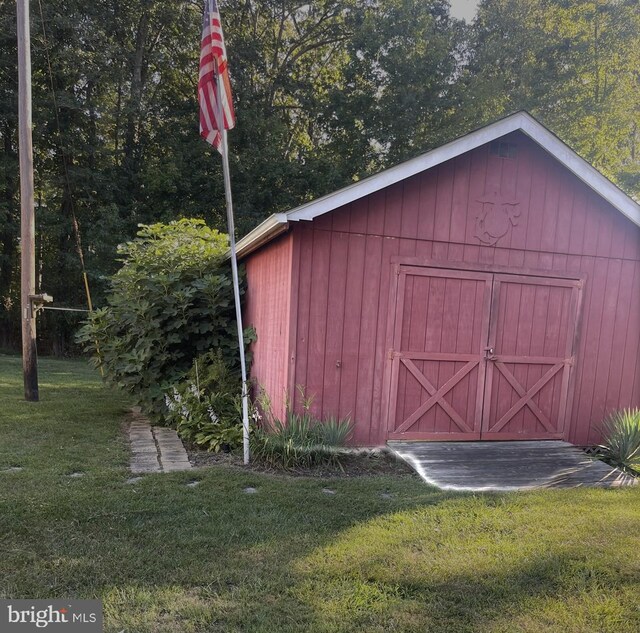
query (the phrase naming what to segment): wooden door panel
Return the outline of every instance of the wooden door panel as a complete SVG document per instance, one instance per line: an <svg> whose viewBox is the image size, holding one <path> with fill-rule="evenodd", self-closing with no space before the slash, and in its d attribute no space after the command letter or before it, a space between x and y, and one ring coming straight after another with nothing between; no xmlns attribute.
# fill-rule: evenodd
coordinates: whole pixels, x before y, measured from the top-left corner
<svg viewBox="0 0 640 633"><path fill-rule="evenodd" d="M576 340L576 331L583 283L579 280L397 265L392 300L390 366L386 412L388 438L394 439L456 440L558 439L565 437Z"/></svg>
<svg viewBox="0 0 640 633"><path fill-rule="evenodd" d="M485 366L484 348L488 333L492 274L405 266L398 266L393 341L390 357L392 363L388 417L388 435L390 439L478 439L480 435Z"/></svg>
<svg viewBox="0 0 640 633"><path fill-rule="evenodd" d="M496 274L493 281L492 313L488 345L491 350L487 364L482 429L482 439L558 439L564 437L571 370L574 364L574 339L581 287L581 281Z"/></svg>

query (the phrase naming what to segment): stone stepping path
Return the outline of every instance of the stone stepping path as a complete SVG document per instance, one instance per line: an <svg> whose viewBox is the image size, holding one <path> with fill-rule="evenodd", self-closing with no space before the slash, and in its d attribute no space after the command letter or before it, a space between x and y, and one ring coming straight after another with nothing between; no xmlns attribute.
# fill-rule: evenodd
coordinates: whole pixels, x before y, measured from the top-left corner
<svg viewBox="0 0 640 633"><path fill-rule="evenodd" d="M191 465L183 445L175 430L165 427L158 427L152 426L147 418L137 410L133 410L131 422L129 428L129 437L131 449L131 456L130 469L133 474L182 471L191 469Z"/></svg>

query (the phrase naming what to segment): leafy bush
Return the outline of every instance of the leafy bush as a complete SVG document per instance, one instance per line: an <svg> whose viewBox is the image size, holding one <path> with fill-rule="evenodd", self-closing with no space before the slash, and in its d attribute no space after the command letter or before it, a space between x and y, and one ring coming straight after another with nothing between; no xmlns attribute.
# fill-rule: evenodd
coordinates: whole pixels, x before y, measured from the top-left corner
<svg viewBox="0 0 640 633"><path fill-rule="evenodd" d="M243 436L242 425L241 381L236 372L230 371L219 350L202 356L195 361L192 369L184 380L164 396L167 410L166 421L176 428L180 437L206 449L211 451L232 450L241 444Z"/></svg>
<svg viewBox="0 0 640 633"><path fill-rule="evenodd" d="M194 358L213 349L220 351L232 370L238 369L238 349L231 275L224 257L227 247L227 236L207 227L202 220L185 219L167 224L141 225L137 238L119 247L118 251L123 265L110 281L111 286L107 307L95 311L76 337L92 355L94 365L102 368L106 380L131 393L149 414L159 421L166 412L164 395L191 369Z"/></svg>
<svg viewBox="0 0 640 633"><path fill-rule="evenodd" d="M614 413L603 423L604 443L600 446L602 459L611 465L619 468L625 472L640 476L640 409L626 409Z"/></svg>
<svg viewBox="0 0 640 633"><path fill-rule="evenodd" d="M255 458L263 461L271 466L285 469L304 468L322 464L340 465L340 456L345 453L344 446L352 431L352 425L349 419L339 420L332 418L322 421L315 418L309 411L310 401L306 400L301 415L288 410L286 416L286 423L272 416L270 410L265 411L269 421L266 428L257 429L252 436L252 452Z"/></svg>

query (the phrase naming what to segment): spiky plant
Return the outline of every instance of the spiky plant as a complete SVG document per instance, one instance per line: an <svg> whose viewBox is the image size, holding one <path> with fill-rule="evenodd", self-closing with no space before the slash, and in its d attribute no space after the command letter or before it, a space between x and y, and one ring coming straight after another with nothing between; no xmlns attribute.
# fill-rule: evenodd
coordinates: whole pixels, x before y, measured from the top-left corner
<svg viewBox="0 0 640 633"><path fill-rule="evenodd" d="M616 467L627 473L640 477L640 408L634 408L615 412L608 417L603 424L604 442L600 446L602 459L611 465Z"/></svg>
<svg viewBox="0 0 640 633"><path fill-rule="evenodd" d="M352 430L352 425L348 419L342 420L331 418L326 421L317 420L306 409L301 415L288 411L286 424L274 417L269 431L258 429L252 438L252 448L255 456L272 466L285 469L308 468L315 465L326 464L340 465L340 458L345 452L344 445Z"/></svg>
<svg viewBox="0 0 640 633"><path fill-rule="evenodd" d="M313 427L316 434L318 443L336 447L344 446L352 433L353 427L349 418L339 419L332 416L325 420L317 422Z"/></svg>

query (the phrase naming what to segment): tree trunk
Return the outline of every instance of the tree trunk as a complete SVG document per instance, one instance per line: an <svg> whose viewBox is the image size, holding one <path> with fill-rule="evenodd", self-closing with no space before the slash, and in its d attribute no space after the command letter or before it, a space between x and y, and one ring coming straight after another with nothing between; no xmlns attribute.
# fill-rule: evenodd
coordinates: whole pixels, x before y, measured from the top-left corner
<svg viewBox="0 0 640 633"><path fill-rule="evenodd" d="M125 165L130 172L135 172L136 154L136 139L141 107L142 96L144 87L145 65L145 47L147 40L149 28L149 10L145 7L139 21L136 34L132 70L130 97L127 109L127 122L124 151L125 155Z"/></svg>

